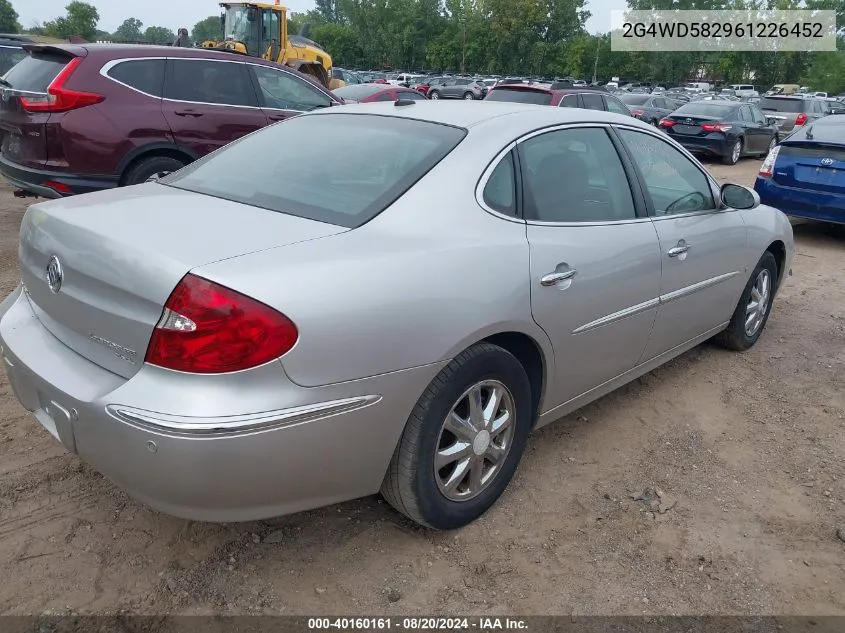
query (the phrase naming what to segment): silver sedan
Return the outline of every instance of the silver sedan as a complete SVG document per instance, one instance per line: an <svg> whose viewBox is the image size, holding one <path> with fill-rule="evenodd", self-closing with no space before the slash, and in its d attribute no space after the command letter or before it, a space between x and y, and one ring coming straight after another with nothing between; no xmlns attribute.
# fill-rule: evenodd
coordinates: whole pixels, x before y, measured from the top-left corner
<svg viewBox="0 0 845 633"><path fill-rule="evenodd" d="M780 211L761 205L755 192L737 185L718 186L696 159L663 134L630 117L600 111L503 103L401 102L327 108L260 130L156 182L32 205L21 222L21 284L0 307L0 342L4 364L18 399L54 437L132 495L167 513L198 520L237 521L276 516L381 492L395 508L421 524L444 530L463 526L489 509L511 480L532 430L559 418L713 337L734 351L753 347L764 330L776 293L790 270L794 249L791 225Z"/></svg>

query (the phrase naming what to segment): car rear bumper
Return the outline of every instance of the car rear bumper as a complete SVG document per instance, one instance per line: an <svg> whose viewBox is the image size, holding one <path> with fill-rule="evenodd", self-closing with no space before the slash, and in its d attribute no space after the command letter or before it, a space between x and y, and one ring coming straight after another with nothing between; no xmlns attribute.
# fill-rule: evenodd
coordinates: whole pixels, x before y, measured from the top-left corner
<svg viewBox="0 0 845 633"><path fill-rule="evenodd" d="M440 363L360 380L314 388L302 388L288 379L278 361L255 369L249 378L226 376L196 376L145 365L129 381L97 366L68 348L45 329L34 314L25 293L19 288L0 305L0 356L17 399L62 444L137 499L168 514L203 521L241 521L273 517L377 493L410 411L427 384L442 367Z"/></svg>
<svg viewBox="0 0 845 633"><path fill-rule="evenodd" d="M13 186L45 198L57 198L117 187L120 179L116 176L92 176L35 169L15 163L0 154L0 175ZM64 194L44 184L51 181L68 186L72 193Z"/></svg>
<svg viewBox="0 0 845 633"><path fill-rule="evenodd" d="M704 137L684 136L676 133L670 136L691 153L700 153L721 156L729 154L732 149L731 144L725 136L717 133Z"/></svg>
<svg viewBox="0 0 845 633"><path fill-rule="evenodd" d="M787 186L779 184L771 178L757 177L754 187L760 197L762 203L777 208L790 217L807 219L840 224L845 224L845 195L828 192L822 192Z"/></svg>

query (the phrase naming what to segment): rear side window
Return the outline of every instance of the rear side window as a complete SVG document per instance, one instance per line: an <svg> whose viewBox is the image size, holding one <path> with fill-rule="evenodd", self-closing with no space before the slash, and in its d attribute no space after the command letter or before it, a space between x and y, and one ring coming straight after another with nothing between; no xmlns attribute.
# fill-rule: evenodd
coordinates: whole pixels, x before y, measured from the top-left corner
<svg viewBox="0 0 845 633"><path fill-rule="evenodd" d="M763 110L793 113L799 113L803 111L803 101L800 99L789 99L779 98L775 99L771 98L763 98L758 106Z"/></svg>
<svg viewBox="0 0 845 633"><path fill-rule="evenodd" d="M601 95L595 94L582 93L581 97L585 108L589 109L598 110L605 110L605 105Z"/></svg>
<svg viewBox="0 0 845 633"><path fill-rule="evenodd" d="M571 94L563 97L560 103L560 107L569 107L578 108L578 96L575 94Z"/></svg>
<svg viewBox="0 0 845 633"><path fill-rule="evenodd" d="M467 133L464 129L398 117L333 113L298 116L245 137L159 181L170 186L287 214L352 228L362 225L388 207L457 146ZM296 161L285 160L279 148L296 148Z"/></svg>
<svg viewBox="0 0 845 633"><path fill-rule="evenodd" d="M142 60L133 60L121 62L111 67L106 73L109 77L134 89L156 97L162 97L165 69L165 59L144 59Z"/></svg>
<svg viewBox="0 0 845 633"><path fill-rule="evenodd" d="M14 89L36 92L46 92L48 87L63 68L67 65L71 58L63 55L35 54L28 56L12 68L4 78Z"/></svg>
<svg viewBox="0 0 845 633"><path fill-rule="evenodd" d="M222 105L245 106L257 106L256 97L245 64L197 59L171 59L167 68L164 94L165 98L181 101Z"/></svg>
<svg viewBox="0 0 845 633"><path fill-rule="evenodd" d="M494 169L483 191L483 201L492 209L510 215L515 215L515 183L513 153L509 152L498 164Z"/></svg>
<svg viewBox="0 0 845 633"><path fill-rule="evenodd" d="M486 100L545 105L549 105L551 101L551 93L544 91L527 90L503 88L495 88L488 93Z"/></svg>

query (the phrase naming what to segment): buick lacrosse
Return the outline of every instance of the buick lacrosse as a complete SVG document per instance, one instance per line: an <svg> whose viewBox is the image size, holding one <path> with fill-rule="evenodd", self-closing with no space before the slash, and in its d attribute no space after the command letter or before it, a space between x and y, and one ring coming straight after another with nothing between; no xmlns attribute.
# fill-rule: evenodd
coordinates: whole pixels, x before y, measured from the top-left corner
<svg viewBox="0 0 845 633"><path fill-rule="evenodd" d="M466 525L493 505L513 476L530 433L713 337L734 351L752 347L761 335L795 252L791 225L780 211L760 204L756 192L736 184L719 186L699 162L665 134L631 117L591 110L500 102L400 102L334 107L303 115L253 133L155 182L35 204L23 217L20 238L21 284L0 307L0 341L5 368L19 401L67 448L140 500L167 513L196 520L233 521L271 517L378 493L409 518L430 527L446 530Z"/></svg>

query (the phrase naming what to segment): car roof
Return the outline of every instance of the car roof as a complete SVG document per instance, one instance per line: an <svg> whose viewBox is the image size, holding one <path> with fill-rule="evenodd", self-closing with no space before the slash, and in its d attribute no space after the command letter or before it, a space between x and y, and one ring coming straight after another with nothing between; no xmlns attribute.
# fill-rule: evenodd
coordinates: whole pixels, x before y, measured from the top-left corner
<svg viewBox="0 0 845 633"><path fill-rule="evenodd" d="M469 129L497 123L502 117L508 117L508 125L503 128L503 135L518 136L531 131L558 124L590 122L623 124L650 130L655 128L630 116L603 111L574 108L558 108L541 105L494 101L436 100L412 101L410 105L398 106L393 102L382 102L357 105L352 104L315 111L301 116L323 116L335 114L364 114L374 116L392 116L425 121Z"/></svg>
<svg viewBox="0 0 845 633"><path fill-rule="evenodd" d="M63 50L74 55L80 55L113 58L129 55L136 57L180 57L216 59L238 61L246 61L260 65L278 67L279 65L261 58L248 56L232 52L220 51L201 48L190 48L161 45L141 44L88 43L84 44L43 44L27 45L27 49L38 50Z"/></svg>

